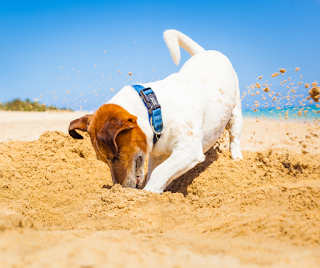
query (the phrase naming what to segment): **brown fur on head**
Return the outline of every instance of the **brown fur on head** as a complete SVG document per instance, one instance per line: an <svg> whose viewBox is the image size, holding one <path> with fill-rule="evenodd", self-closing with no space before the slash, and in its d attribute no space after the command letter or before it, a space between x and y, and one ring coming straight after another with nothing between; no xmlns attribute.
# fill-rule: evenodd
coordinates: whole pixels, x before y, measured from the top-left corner
<svg viewBox="0 0 320 268"><path fill-rule="evenodd" d="M114 184L118 183L126 187L135 188L142 188L144 177L143 165L147 151L147 144L145 135L137 124L137 117L131 114L121 107L115 104L103 104L93 115L87 115L70 123L69 129L69 133L73 138L82 139L83 137L75 131L77 129L88 132L98 159L107 163L111 171Z"/></svg>

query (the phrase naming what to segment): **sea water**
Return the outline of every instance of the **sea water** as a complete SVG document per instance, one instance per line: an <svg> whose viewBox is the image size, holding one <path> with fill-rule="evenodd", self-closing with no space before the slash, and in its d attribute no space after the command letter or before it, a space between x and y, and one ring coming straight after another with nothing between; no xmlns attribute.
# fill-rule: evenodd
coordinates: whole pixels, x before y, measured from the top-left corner
<svg viewBox="0 0 320 268"><path fill-rule="evenodd" d="M243 109L242 114L244 118L263 118L275 120L288 120L293 121L291 120L303 121L310 120L315 121L320 120L320 106L318 107L314 105L294 107L278 107L263 109L257 110L259 109L253 110Z"/></svg>

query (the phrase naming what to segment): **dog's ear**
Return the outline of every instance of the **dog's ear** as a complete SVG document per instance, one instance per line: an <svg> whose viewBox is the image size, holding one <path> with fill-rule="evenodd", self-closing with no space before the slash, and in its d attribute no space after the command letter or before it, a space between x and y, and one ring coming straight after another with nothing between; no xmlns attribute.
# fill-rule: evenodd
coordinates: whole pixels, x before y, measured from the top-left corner
<svg viewBox="0 0 320 268"><path fill-rule="evenodd" d="M78 139L83 139L83 137L74 130L77 129L84 131L87 131L87 128L90 122L91 115L87 115L85 116L84 116L71 122L69 128L69 133L73 138Z"/></svg>
<svg viewBox="0 0 320 268"><path fill-rule="evenodd" d="M97 135L97 138L103 143L110 148L111 151L114 157L118 155L118 146L116 142L116 138L118 134L122 131L134 128L135 126L136 119L134 118L122 119L117 118L106 122L102 128L100 130Z"/></svg>

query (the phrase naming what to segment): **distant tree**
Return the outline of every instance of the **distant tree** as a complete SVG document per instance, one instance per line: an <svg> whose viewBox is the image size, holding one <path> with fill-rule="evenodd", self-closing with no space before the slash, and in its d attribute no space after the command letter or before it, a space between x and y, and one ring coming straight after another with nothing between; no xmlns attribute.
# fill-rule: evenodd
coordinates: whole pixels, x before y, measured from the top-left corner
<svg viewBox="0 0 320 268"><path fill-rule="evenodd" d="M30 99L26 99L25 101L21 101L20 99L14 99L13 101L2 104L0 102L0 110L15 111L39 111L58 110L66 110L71 111L70 109L62 108L60 108L60 109L54 106L48 106L48 108L45 104L41 104L37 101L33 102L30 101Z"/></svg>

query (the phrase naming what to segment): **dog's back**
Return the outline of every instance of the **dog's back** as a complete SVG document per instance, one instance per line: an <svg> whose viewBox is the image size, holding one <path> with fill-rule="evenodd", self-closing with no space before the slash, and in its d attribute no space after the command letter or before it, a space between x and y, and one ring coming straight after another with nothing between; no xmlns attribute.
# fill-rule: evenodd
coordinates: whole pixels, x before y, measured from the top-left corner
<svg viewBox="0 0 320 268"><path fill-rule="evenodd" d="M229 130L231 134L231 148L234 158L242 158L239 143L242 127L242 119L239 83L237 75L231 63L227 57L218 51L210 50L206 50L187 36L176 30L168 30L164 32L164 39L169 49L174 62L178 64L180 60L180 46L186 50L192 56L182 67L178 73L170 76L162 81L167 85L162 85L159 91L160 98L164 97L173 96L182 101L175 104L174 108L170 107L171 112L174 112L182 117L188 118L189 121L197 118L197 114L203 114L202 131L204 135L203 146L204 151L210 148L214 142L218 139L226 126ZM192 113L193 106L198 107L197 113Z"/></svg>

